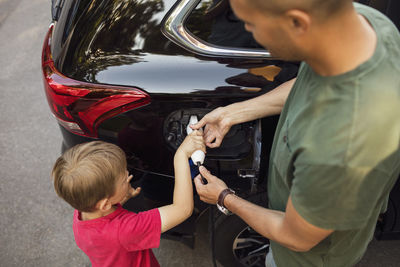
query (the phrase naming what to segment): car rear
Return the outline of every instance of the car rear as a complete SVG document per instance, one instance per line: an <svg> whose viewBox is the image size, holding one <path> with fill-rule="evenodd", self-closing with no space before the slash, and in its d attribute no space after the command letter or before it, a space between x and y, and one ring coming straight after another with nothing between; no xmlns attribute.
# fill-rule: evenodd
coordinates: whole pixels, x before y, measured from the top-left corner
<svg viewBox="0 0 400 267"><path fill-rule="evenodd" d="M161 1L93 1L89 0L75 1L55 1L54 20L47 33L43 48L42 63L44 86L49 106L59 125L63 138L63 151L79 143L101 139L118 145L126 152L129 170L134 174L133 185L142 187L143 196L128 203L130 209L139 211L171 203L174 180L173 167L173 155L186 135L185 130L191 115L201 117L215 108L264 94L278 85L296 76L298 64L283 62L263 57L228 56L208 55L185 49L162 34L165 20L180 1L169 0ZM205 164L212 172L220 177L240 195L246 197L261 194L266 190L266 174L268 167L269 150L273 139L277 117L272 117L237 125L230 130L220 148L208 149ZM223 33L209 30L209 21L202 17L208 10L200 4L189 16L187 28L197 34L197 38L210 40L216 36L223 36L225 41L218 44L220 46L232 41L229 35L238 28L241 32L239 38L234 38L232 46L239 46L246 49L260 49L231 13L223 10L224 19L235 26ZM186 240L188 244L193 245L195 219L208 207L195 196L195 213L187 222L170 232L170 236Z"/></svg>

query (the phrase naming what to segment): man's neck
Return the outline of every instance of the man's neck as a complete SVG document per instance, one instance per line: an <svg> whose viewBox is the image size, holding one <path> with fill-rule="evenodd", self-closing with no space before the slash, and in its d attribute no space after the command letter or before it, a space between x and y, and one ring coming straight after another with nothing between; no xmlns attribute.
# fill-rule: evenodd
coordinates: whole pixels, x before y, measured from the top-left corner
<svg viewBox="0 0 400 267"><path fill-rule="evenodd" d="M362 16L354 13L344 17L339 23L322 28L320 33L321 37L314 41L315 46L310 51L310 56L305 60L315 72L322 76L335 76L352 70L369 59L373 54L376 47L377 39L375 31L366 19Z"/></svg>

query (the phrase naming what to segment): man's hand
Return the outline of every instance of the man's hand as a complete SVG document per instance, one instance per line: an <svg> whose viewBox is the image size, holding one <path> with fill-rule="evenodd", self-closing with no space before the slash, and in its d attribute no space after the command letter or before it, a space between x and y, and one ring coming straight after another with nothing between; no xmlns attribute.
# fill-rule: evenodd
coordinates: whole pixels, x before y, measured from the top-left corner
<svg viewBox="0 0 400 267"><path fill-rule="evenodd" d="M219 107L204 116L199 122L195 124L190 126L193 129L197 130L205 126L204 133L204 140L207 146L211 148L219 147L224 137L230 129L232 125L229 118L225 115L225 111L223 107Z"/></svg>
<svg viewBox="0 0 400 267"><path fill-rule="evenodd" d="M227 188L227 185L221 180L215 176L210 173L204 166L199 167L200 172L208 182L205 186L202 182L200 175L196 176L194 180L197 192L199 195L201 200L210 204L216 204L219 196L222 191Z"/></svg>
<svg viewBox="0 0 400 267"><path fill-rule="evenodd" d="M193 153L198 150L202 150L205 154L206 153L206 149L204 143L203 135L202 132L198 131L193 131L192 133L187 136L179 147L176 153L182 153L188 158L190 158Z"/></svg>

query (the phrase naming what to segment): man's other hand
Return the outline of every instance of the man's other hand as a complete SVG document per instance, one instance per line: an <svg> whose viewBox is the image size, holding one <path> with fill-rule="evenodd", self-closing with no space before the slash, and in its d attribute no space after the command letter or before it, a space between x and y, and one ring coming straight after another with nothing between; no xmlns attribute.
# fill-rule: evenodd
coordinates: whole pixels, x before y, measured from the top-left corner
<svg viewBox="0 0 400 267"><path fill-rule="evenodd" d="M194 180L197 192L199 195L201 200L207 203L212 204L216 204L219 196L222 191L227 188L227 185L220 179L213 175L203 166L202 165L199 169L200 172L203 176L208 182L209 183L205 184L202 183L200 175L196 176Z"/></svg>
<svg viewBox="0 0 400 267"><path fill-rule="evenodd" d="M197 130L205 126L203 138L207 146L211 148L219 147L224 137L230 129L232 125L229 118L225 115L225 111L224 107L219 107L204 116L199 122L195 124L190 126L192 129Z"/></svg>

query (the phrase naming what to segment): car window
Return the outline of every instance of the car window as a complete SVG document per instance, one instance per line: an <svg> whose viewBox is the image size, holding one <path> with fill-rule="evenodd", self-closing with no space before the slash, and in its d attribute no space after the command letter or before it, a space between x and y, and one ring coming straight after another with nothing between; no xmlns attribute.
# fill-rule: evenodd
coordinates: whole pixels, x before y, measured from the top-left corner
<svg viewBox="0 0 400 267"><path fill-rule="evenodd" d="M201 0L193 11L191 12L186 21L185 26L194 36L210 44L220 46L240 48L262 48L254 39L250 33L245 30L244 23L237 18L230 7L228 0Z"/></svg>

